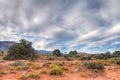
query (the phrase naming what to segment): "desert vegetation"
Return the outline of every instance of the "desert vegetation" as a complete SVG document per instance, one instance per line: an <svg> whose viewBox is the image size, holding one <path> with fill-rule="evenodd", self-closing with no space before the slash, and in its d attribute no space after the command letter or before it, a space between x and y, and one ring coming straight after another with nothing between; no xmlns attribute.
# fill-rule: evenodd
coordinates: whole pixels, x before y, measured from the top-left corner
<svg viewBox="0 0 120 80"><path fill-rule="evenodd" d="M12 80L55 80L53 79L60 80L101 80L119 80L120 78L117 76L120 76L119 74L120 70L120 51L116 51L112 53L108 52L99 54L86 54L82 55L80 54L75 50L70 52L66 54L61 52L59 49L55 49L52 54L39 54L35 52L31 45L32 43L23 39L18 43L17 43L9 48L9 49L6 56L6 54L3 54L7 52L1 52L0 59L0 80L9 80L10 77L11 79ZM109 76L112 74L114 76Z"/></svg>
<svg viewBox="0 0 120 80"><path fill-rule="evenodd" d="M36 54L34 49L33 49L31 45L32 45L32 43L24 39L22 39L18 42L20 43L17 43L9 48L8 55L3 58L7 60L12 60L23 59L32 60L37 58L37 54Z"/></svg>

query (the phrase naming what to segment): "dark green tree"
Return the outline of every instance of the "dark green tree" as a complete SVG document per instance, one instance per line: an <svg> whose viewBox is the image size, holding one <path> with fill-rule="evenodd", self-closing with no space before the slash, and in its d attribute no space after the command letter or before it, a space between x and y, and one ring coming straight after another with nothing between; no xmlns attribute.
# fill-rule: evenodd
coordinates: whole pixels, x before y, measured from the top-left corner
<svg viewBox="0 0 120 80"><path fill-rule="evenodd" d="M32 60L37 58L37 55L35 51L31 45L32 45L32 42L30 42L24 39L22 39L18 42L20 43L17 43L9 48L8 54L5 58L4 56L4 59L11 60L21 59L25 59Z"/></svg>
<svg viewBox="0 0 120 80"><path fill-rule="evenodd" d="M110 52L108 50L106 53L102 53L95 56L94 57L98 59L107 59L112 57Z"/></svg>
<svg viewBox="0 0 120 80"><path fill-rule="evenodd" d="M106 58L111 58L112 57L110 52L108 51L104 54L106 54Z"/></svg>
<svg viewBox="0 0 120 80"><path fill-rule="evenodd" d="M70 51L69 54L71 56L76 56L78 54L76 50L72 51Z"/></svg>
<svg viewBox="0 0 120 80"><path fill-rule="evenodd" d="M59 49L56 49L54 50L52 55L54 56L58 56L58 57L62 55Z"/></svg>
<svg viewBox="0 0 120 80"><path fill-rule="evenodd" d="M115 57L120 57L120 51L117 51L113 52L112 56Z"/></svg>

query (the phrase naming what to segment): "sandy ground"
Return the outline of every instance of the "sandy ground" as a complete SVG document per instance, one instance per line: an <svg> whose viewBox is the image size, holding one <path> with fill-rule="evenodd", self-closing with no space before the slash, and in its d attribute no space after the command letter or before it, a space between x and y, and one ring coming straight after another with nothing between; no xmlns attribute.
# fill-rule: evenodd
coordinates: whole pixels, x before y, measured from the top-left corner
<svg viewBox="0 0 120 80"><path fill-rule="evenodd" d="M38 79L30 79L33 80L120 80L120 66L116 65L117 66L113 65L109 65L111 66L105 66L105 71L100 73L99 75L93 74L96 76L83 77L81 76L81 72L70 73L64 72L63 75L59 76L50 75L46 74L40 74L40 78ZM11 74L9 70L8 70L4 72L8 73L2 76L0 76L0 80L18 80L19 76L26 71L18 71L12 74ZM7 65L12 63L16 61L6 61L1 63L0 64L2 66L7 66ZM47 61L42 60L39 60L34 63L36 63L41 65L42 64Z"/></svg>

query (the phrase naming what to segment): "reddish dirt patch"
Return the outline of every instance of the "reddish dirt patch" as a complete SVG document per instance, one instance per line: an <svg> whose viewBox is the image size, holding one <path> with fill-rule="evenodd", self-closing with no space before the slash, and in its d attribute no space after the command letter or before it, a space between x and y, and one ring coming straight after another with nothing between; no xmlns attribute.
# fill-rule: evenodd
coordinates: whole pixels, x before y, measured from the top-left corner
<svg viewBox="0 0 120 80"><path fill-rule="evenodd" d="M85 75L86 75L86 72L83 76L82 75L81 77L81 72L71 72L73 73L67 72L63 72L63 75L59 76L55 76L47 74L40 74L40 78L38 79L30 79L33 80L120 80L120 66L116 65L108 65L110 66L105 66L105 71L100 73L100 74L97 73L95 74L91 73L90 74L94 75L92 76L87 76L88 77L84 76ZM15 71L15 73L9 72L12 71L7 69L7 70L4 69L3 71L7 74L3 74L5 75L0 76L0 80L18 80L18 78L26 71ZM16 62L14 61L6 61L1 63L0 64L0 65L4 67L4 66L8 66L6 65ZM33 63L36 63L40 65L45 64L43 63L49 62L46 60L38 60ZM81 64L81 61L66 61L63 62L69 63L71 62L72 63L80 62ZM35 70L39 72L43 70L44 69L46 68L42 68L37 70ZM64 61L49 61L50 62L62 62ZM73 68L69 68L71 69L75 69L77 67L71 67ZM24 60L21 61L25 62ZM99 75L95 75L97 74L98 74Z"/></svg>

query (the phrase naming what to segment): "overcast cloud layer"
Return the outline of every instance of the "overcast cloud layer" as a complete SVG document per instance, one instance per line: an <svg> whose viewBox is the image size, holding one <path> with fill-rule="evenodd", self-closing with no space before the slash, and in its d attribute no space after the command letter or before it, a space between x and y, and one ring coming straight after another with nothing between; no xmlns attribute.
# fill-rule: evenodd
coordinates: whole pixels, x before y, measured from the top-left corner
<svg viewBox="0 0 120 80"><path fill-rule="evenodd" d="M96 53L101 52L112 51L120 49L120 0L0 0L0 39L1 41L5 40L14 41L18 41L22 38L24 38L33 42L33 46L37 49L53 50L54 49L58 48L64 51L77 50L81 52L85 52Z"/></svg>

